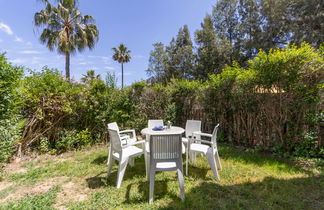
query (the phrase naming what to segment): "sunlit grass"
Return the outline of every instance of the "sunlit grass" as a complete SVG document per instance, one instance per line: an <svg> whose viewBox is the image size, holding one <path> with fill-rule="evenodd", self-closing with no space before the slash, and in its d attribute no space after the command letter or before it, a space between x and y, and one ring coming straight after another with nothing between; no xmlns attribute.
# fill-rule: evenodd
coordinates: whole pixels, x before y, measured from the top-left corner
<svg viewBox="0 0 324 210"><path fill-rule="evenodd" d="M324 178L322 173L317 173L310 170L304 170L285 160L281 160L267 155L248 153L227 145L221 145L219 149L223 170L219 172L222 180L216 181L204 157L198 156L197 162L189 166L189 176L185 178L185 189L186 197L185 202L181 202L179 195L179 188L175 172L156 173L155 192L155 200L153 205L148 205L148 196L149 184L145 176L144 157L138 158L134 167L128 166L121 188L116 190L117 170L117 163L113 169L112 173L107 180L106 175L107 146L102 146L64 154L61 158L55 157L26 163L24 167L28 170L24 173L10 174L5 177L6 181L14 182L17 186L26 185L31 185L36 187L38 182L45 181L50 178L63 177L74 181L85 189L90 189L87 200L79 202L51 200L46 197L53 198L55 193L59 193L62 183L58 183L56 190L52 190L50 196L48 193L5 204L0 208L17 205L24 203L39 205L45 204L53 207L58 202L71 209L105 209L112 208L135 209L154 209L158 208L173 209L231 209L235 208L252 209L301 209L305 208L320 209L324 204ZM15 188L0 191L3 196L9 193L14 193Z"/></svg>

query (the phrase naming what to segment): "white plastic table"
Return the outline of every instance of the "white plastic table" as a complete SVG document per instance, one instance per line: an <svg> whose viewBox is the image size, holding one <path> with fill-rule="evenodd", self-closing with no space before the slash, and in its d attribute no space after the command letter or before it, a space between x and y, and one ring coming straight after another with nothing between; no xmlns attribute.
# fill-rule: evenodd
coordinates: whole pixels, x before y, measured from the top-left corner
<svg viewBox="0 0 324 210"><path fill-rule="evenodd" d="M170 129L166 129L158 131L151 130L153 129L151 128L145 128L141 130L141 134L144 135L166 135L179 134L179 135L184 133L186 131L183 128L175 126L172 126Z"/></svg>

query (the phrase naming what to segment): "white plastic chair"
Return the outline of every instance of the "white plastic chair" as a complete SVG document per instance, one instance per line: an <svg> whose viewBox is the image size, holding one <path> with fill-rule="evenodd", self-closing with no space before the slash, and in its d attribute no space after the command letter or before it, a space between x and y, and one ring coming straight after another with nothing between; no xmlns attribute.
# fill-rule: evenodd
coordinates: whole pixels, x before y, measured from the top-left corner
<svg viewBox="0 0 324 210"><path fill-rule="evenodd" d="M110 142L111 145L108 158L109 158L108 170L107 177L110 175L114 161L115 160L119 161L118 173L117 184L116 188L120 188L127 165L130 158L134 158L145 153L145 142L144 140L131 143L125 146L122 145L120 135L118 131L113 129L108 129L111 143ZM136 144L141 144L143 148L139 148L133 145L138 145ZM145 157L145 161L146 163L146 159Z"/></svg>
<svg viewBox="0 0 324 210"><path fill-rule="evenodd" d="M201 130L201 121L197 120L188 120L186 121L185 132L185 137L182 138L182 141L187 144L188 144L188 139L193 136L193 132L198 132L196 131L200 132Z"/></svg>
<svg viewBox="0 0 324 210"><path fill-rule="evenodd" d="M133 143L136 142L137 138L136 140L136 135L135 130L131 129L133 130L126 130L120 131L118 126L116 122L112 122L114 123L109 123L108 125L108 129L110 129L117 130L117 131L120 135L121 137L122 145L125 145L129 143ZM131 136L129 135L127 134L131 134Z"/></svg>
<svg viewBox="0 0 324 210"><path fill-rule="evenodd" d="M190 139L193 135L193 132L201 132L201 121L197 120L188 120L186 121L185 132L185 137L182 138L182 142L186 144L187 148L188 146L189 137ZM191 161L195 161L196 157L196 154L194 153L189 157L191 157ZM199 138L198 135L197 137Z"/></svg>
<svg viewBox="0 0 324 210"><path fill-rule="evenodd" d="M214 175L218 181L219 179L220 181L219 173L218 175L217 166L221 171L222 167L220 161L220 160L217 147L217 133L219 126L219 124L217 124L214 129L212 134L203 133L199 132L193 132L193 134L194 138L190 138L189 141L187 149L186 162L186 175L188 175L188 155L190 155L194 152L196 153L200 153L205 155ZM202 140L194 137L199 135L211 138L211 141Z"/></svg>
<svg viewBox="0 0 324 210"><path fill-rule="evenodd" d="M157 120L148 120L148 125L147 125L149 129L151 129L157 126L164 126L164 124L163 120L159 119ZM150 162L149 161L149 151L150 153L149 142L150 136L148 135L146 135L146 139L147 141L145 145L146 145L146 153L145 155L148 161L147 162L146 166L146 170L149 171ZM147 173L147 178L149 178L148 175Z"/></svg>
<svg viewBox="0 0 324 210"><path fill-rule="evenodd" d="M118 126L116 122L113 122L108 124L108 129L116 130L120 135L122 145L124 146L128 146L126 145L131 144L137 141L136 134L135 130L131 129L132 130L126 130L120 131ZM130 159L129 162L131 166L134 166L134 160L132 159ZM109 159L108 157L107 164L108 165L109 163ZM110 145L110 151L111 149L111 143ZM127 135L130 134L132 135Z"/></svg>
<svg viewBox="0 0 324 210"><path fill-rule="evenodd" d="M183 177L182 154L182 146L181 135L151 135L150 138L150 163L149 180L150 184L149 193L149 203L153 203L154 186L155 178L155 172L160 171L177 171L178 175L179 186L180 186L181 199L184 200L185 195L184 194L184 181Z"/></svg>

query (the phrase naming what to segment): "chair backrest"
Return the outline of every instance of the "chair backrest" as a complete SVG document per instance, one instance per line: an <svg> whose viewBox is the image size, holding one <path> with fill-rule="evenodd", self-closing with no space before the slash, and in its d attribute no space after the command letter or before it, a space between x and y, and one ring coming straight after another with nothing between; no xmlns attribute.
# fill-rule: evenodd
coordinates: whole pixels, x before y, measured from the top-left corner
<svg viewBox="0 0 324 210"><path fill-rule="evenodd" d="M176 160L180 159L182 154L182 140L181 135L177 134L172 134L170 135L151 135L150 138L150 157L152 161L156 162L160 162Z"/></svg>
<svg viewBox="0 0 324 210"><path fill-rule="evenodd" d="M118 131L113 129L108 129L109 132L110 142L113 149L114 150L119 152L122 151L122 146L120 136Z"/></svg>
<svg viewBox="0 0 324 210"><path fill-rule="evenodd" d="M188 120L186 121L185 134L186 138L189 138L187 137L192 136L192 133L196 131L201 131L201 121L197 120Z"/></svg>
<svg viewBox="0 0 324 210"><path fill-rule="evenodd" d="M217 148L217 133L219 128L219 124L217 124L214 129L213 131L211 140L215 148L216 146Z"/></svg>
<svg viewBox="0 0 324 210"><path fill-rule="evenodd" d="M164 126L163 120L148 120L148 128L153 128L157 126Z"/></svg>
<svg viewBox="0 0 324 210"><path fill-rule="evenodd" d="M116 122L113 122L108 124L108 129L118 130L116 131L119 132L119 128Z"/></svg>

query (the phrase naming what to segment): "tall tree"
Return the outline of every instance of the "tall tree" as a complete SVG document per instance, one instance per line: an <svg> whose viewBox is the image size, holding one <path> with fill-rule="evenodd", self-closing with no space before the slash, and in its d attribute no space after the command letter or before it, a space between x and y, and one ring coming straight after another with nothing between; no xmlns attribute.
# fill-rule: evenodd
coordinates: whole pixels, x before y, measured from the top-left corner
<svg viewBox="0 0 324 210"><path fill-rule="evenodd" d="M190 79L192 78L192 74L194 70L194 63L195 57L193 51L193 45L190 36L189 30L187 25L184 25L183 28L180 28L176 39L172 39L169 46L166 47L166 52L168 56L167 59L166 72L166 78L169 80L173 78L183 78Z"/></svg>
<svg viewBox="0 0 324 210"><path fill-rule="evenodd" d="M287 6L287 10L286 14L290 17L294 17L287 20L285 24L290 24L290 30L292 35L290 39L292 43L296 43L299 44L305 41L309 43L318 48L324 41L324 0L290 0L290 2Z"/></svg>
<svg viewBox="0 0 324 210"><path fill-rule="evenodd" d="M239 0L239 7L238 11L240 16L240 21L239 30L241 41L240 40L243 54L242 59L245 60L251 59L257 55L259 49L262 48L262 20L260 10L260 4L261 4L259 0Z"/></svg>
<svg viewBox="0 0 324 210"><path fill-rule="evenodd" d="M160 42L158 43L153 44L154 49L150 52L150 54L148 68L146 71L149 76L151 77L150 80L155 83L156 82L166 82L165 80L165 76L166 66L167 56L165 48L163 44L163 43Z"/></svg>
<svg viewBox="0 0 324 210"><path fill-rule="evenodd" d="M239 27L238 4L237 0L219 0L213 8L212 15L216 32L219 38L223 39L223 43L227 42L230 48L230 63L236 60L240 57L240 46L239 39L240 41Z"/></svg>
<svg viewBox="0 0 324 210"><path fill-rule="evenodd" d="M112 48L114 52L113 59L118 62L121 63L122 73L122 89L124 86L124 71L123 64L129 62L131 59L130 53L131 51L123 44L121 44L117 47L119 48Z"/></svg>
<svg viewBox="0 0 324 210"><path fill-rule="evenodd" d="M215 32L213 23L212 19L210 15L206 15L202 24L201 22L201 29L195 32L195 40L198 46L197 49L197 66L195 70L194 75L195 79L200 79L204 80L208 79L208 74L214 73L216 74L220 72L224 65L224 58L221 53L219 47L220 43Z"/></svg>
<svg viewBox="0 0 324 210"><path fill-rule="evenodd" d="M57 6L55 7L47 0L42 0L46 5L44 9L34 14L34 22L35 26L43 29L40 37L40 41L45 44L52 52L55 48L61 54L65 55L66 59L65 64L66 77L70 80L70 56L77 51L80 52L86 48L93 49L98 39L99 31L94 23L95 21L92 16L88 15L83 16L77 7L75 0L57 0Z"/></svg>
<svg viewBox="0 0 324 210"><path fill-rule="evenodd" d="M286 24L288 17L286 13L287 4L289 3L289 0L262 0L261 5L261 10L263 18L263 22L262 29L263 33L262 38L263 42L262 49L267 51L272 48L277 47L282 47L287 45L289 41L289 24Z"/></svg>

